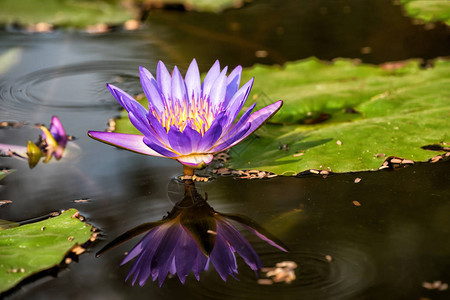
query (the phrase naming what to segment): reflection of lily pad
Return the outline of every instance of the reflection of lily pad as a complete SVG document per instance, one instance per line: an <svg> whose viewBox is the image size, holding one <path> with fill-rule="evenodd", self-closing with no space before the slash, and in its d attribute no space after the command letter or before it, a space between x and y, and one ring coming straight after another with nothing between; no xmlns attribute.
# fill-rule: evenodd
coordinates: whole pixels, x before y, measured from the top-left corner
<svg viewBox="0 0 450 300"><path fill-rule="evenodd" d="M449 25L450 25L450 1L446 0L399 0L404 6L407 13L412 17L424 20L425 22L429 22L442 21Z"/></svg>
<svg viewBox="0 0 450 300"><path fill-rule="evenodd" d="M447 88L450 84L450 61L436 60L434 68L420 69L417 61L384 65L379 67L362 64L358 65L348 60L338 60L332 64L326 64L312 58L303 61L287 64L284 68L259 66L246 70L243 76L256 78L251 97L264 104L280 99L285 101L284 108L270 120L275 124L268 124L256 132L256 135L231 150L230 166L237 169L257 169L281 174L290 175L309 169L330 169L335 172L345 172L377 169L387 156L397 156L416 161L422 161L436 155L420 147L450 141L450 124L447 120L450 116L450 92Z"/></svg>
<svg viewBox="0 0 450 300"><path fill-rule="evenodd" d="M71 209L54 218L39 222L8 229L0 230L0 292L3 292L13 287L28 276L33 275L39 272L53 267L59 265L72 248L89 240L91 236L91 227L72 216L78 211Z"/></svg>
<svg viewBox="0 0 450 300"><path fill-rule="evenodd" d="M44 22L59 26L82 27L99 23L116 24L120 24L134 17L133 13L131 9L123 6L122 1L118 0L75 1L71 0L42 0L38 1L32 0L2 0L0 3L0 23L5 23L18 22L22 24L35 24L40 22Z"/></svg>

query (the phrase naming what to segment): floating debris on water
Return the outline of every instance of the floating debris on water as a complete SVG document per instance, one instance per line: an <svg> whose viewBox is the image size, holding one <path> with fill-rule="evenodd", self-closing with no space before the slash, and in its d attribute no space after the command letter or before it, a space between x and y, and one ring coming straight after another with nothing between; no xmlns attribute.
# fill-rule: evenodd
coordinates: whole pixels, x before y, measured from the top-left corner
<svg viewBox="0 0 450 300"><path fill-rule="evenodd" d="M379 166L379 170L388 168L395 169L405 167L411 165L413 165L415 162L411 160L407 159L400 158L400 157L391 156L387 158L386 159L380 168Z"/></svg>
<svg viewBox="0 0 450 300"><path fill-rule="evenodd" d="M235 176L240 179L257 179L272 178L277 176L279 176L275 174L271 172L270 172L255 170L233 170L228 168L222 167L223 168L215 169L213 170L213 174L215 174L223 176L231 176L229 175Z"/></svg>
<svg viewBox="0 0 450 300"><path fill-rule="evenodd" d="M438 281L430 282L424 282L422 283L422 287L429 290L433 290L444 291L448 289L448 284L446 283L444 283L440 280L436 280Z"/></svg>
<svg viewBox="0 0 450 300"><path fill-rule="evenodd" d="M284 261L276 264L274 267L262 268L261 270L267 278L262 278L258 280L258 284L265 285L270 285L274 283L279 283L283 282L286 283L290 283L296 279L295 270L298 265L293 261Z"/></svg>
<svg viewBox="0 0 450 300"><path fill-rule="evenodd" d="M75 199L77 200L73 200L72 202L77 203L84 203L89 202L89 199Z"/></svg>
<svg viewBox="0 0 450 300"><path fill-rule="evenodd" d="M0 207L6 205L10 204L11 203L13 202L10 200L0 200Z"/></svg>

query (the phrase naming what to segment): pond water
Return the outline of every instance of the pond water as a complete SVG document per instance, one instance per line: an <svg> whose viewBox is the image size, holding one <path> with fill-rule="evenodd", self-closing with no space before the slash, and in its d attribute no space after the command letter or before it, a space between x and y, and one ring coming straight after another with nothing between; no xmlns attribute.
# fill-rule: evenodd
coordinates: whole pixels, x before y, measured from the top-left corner
<svg viewBox="0 0 450 300"><path fill-rule="evenodd" d="M10 68L0 74L0 121L22 121L48 124L52 115L58 115L79 148L74 150L69 159L38 166L31 170L20 160L0 158L0 166L18 170L0 182L0 199L12 200L11 204L0 208L0 219L17 221L37 217L56 210L75 208L102 232L101 239L75 263L58 274L58 278L46 277L23 287L11 297L15 299L172 299L180 297L188 299L331 299L449 299L448 291L427 290L422 287L423 282L450 281L450 210L449 161L432 164L419 164L397 171L383 171L333 175L325 179L313 176L276 178L264 180L243 180L220 176L207 183L196 184L199 192L208 194L209 204L218 212L243 214L253 219L285 243L290 249L289 253L281 252L246 231L242 231L258 253L264 266L270 267L281 261L297 262L296 279L290 283L279 283L268 286L258 285L254 272L239 258L237 280L231 278L225 283L213 268L202 273L199 283L191 273L183 286L177 278L167 279L161 288L150 280L143 288L124 281L131 265L119 266L125 252L130 250L137 241L133 240L97 258L94 253L118 235L142 223L159 220L172 208L174 200L168 194L171 183L182 171L181 164L167 159L146 157L102 144L87 137L87 130L105 130L110 117L118 115L119 106L104 85L110 82L131 93L141 93L137 68L141 64L154 71L159 60L186 68L194 56L204 72L216 58L224 65L250 66L256 63L278 64L315 55L323 60L341 57L360 58L363 62L374 63L417 57L427 59L448 55L450 31L443 24L437 24L432 28L413 24L412 20L403 16L401 8L387 1L260 1L220 14L168 11L151 12L144 28L134 32L119 31L97 35L61 31L45 34L30 34L0 31L0 52L11 51ZM22 144L28 139L35 140L40 131L27 126L0 129L1 143ZM362 178L360 183L353 183L356 177Z"/></svg>

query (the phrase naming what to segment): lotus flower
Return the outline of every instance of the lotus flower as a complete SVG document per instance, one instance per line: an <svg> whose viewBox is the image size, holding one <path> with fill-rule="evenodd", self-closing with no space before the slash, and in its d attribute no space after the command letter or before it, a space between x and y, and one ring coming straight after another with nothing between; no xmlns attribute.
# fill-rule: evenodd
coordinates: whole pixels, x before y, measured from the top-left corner
<svg viewBox="0 0 450 300"><path fill-rule="evenodd" d="M201 83L200 74L195 58L189 66L184 79L176 66L171 75L161 60L158 64L156 79L145 67L140 67L140 78L143 89L148 101L148 110L141 105L125 92L109 83L107 87L120 104L127 110L131 122L143 135L89 131L89 135L93 138L112 145L142 154L176 159L186 167L194 169L201 169L211 162L214 154L232 147L248 136L279 110L282 104L280 100L253 113L256 103L250 106L242 115L240 119L235 122L250 92L253 82L253 78L239 88L241 77L242 67L238 66L227 76L227 66L221 70L219 61L215 62Z"/></svg>
<svg viewBox="0 0 450 300"><path fill-rule="evenodd" d="M139 283L142 287L151 275L153 281L158 279L160 287L169 273L173 275L177 274L183 285L187 276L192 271L198 281L202 271L208 269L209 264L213 265L223 280L226 281L229 275L234 277L238 273L235 252L239 254L250 268L256 271L262 267L259 257L252 247L235 227L228 220L234 220L242 225L271 245L283 251L287 251L285 246L252 220L244 216L238 215L222 214L215 211L196 191L192 184L187 189L184 199L175 205L167 217L160 221L143 224L129 231L117 238L100 250L97 256L133 237L146 231L149 231L126 256L121 265L135 259L126 280L132 278L132 284Z"/></svg>
<svg viewBox="0 0 450 300"><path fill-rule="evenodd" d="M12 156L28 160L30 168L35 167L42 157L45 156L44 163L47 163L54 156L57 160L61 159L65 150L68 141L68 137L61 122L57 116L53 116L51 122L50 128L48 129L44 126L38 126L42 130L42 134L36 143L29 140L26 147L24 146L16 145L0 144L0 152L5 155Z"/></svg>

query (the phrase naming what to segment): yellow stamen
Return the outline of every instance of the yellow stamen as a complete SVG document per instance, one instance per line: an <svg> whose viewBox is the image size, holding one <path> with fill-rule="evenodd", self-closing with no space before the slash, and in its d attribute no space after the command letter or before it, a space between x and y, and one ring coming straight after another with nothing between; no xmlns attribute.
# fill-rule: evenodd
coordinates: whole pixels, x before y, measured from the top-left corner
<svg viewBox="0 0 450 300"><path fill-rule="evenodd" d="M193 98L189 104L186 100L182 101L169 101L169 105L166 106L161 116L153 110L153 114L166 129L168 133L171 126L175 126L182 132L188 126L200 133L203 136L210 127L214 119L215 115L212 107L208 101L203 99L197 99Z"/></svg>

